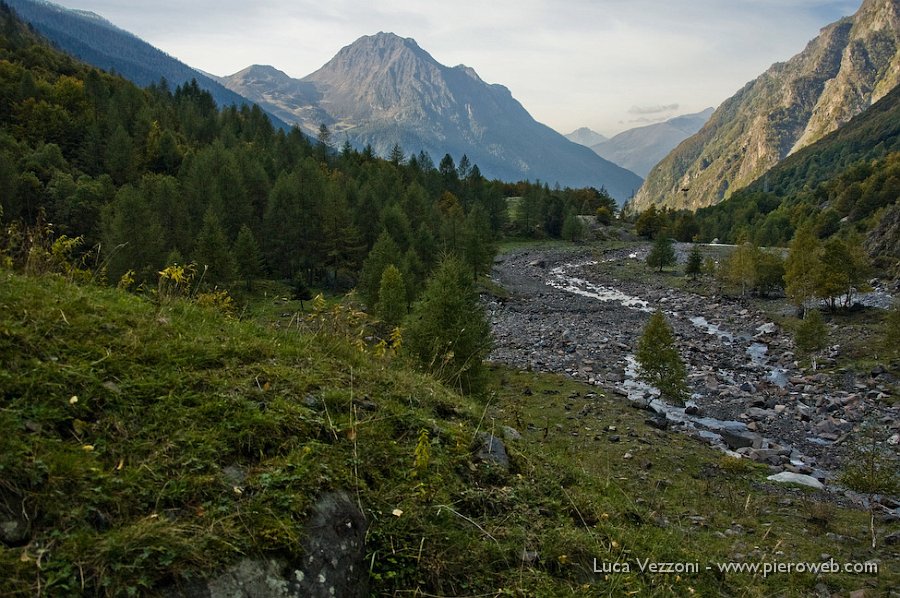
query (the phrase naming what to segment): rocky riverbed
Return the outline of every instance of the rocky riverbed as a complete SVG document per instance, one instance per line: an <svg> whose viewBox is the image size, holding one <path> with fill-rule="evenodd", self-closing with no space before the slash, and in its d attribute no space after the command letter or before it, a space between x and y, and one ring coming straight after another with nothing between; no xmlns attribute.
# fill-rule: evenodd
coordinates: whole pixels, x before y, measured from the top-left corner
<svg viewBox="0 0 900 598"><path fill-rule="evenodd" d="M611 275L618 261L641 258L642 250L613 250L597 255L587 250L576 251L523 249L498 257L491 276L510 293L509 299L488 299L487 308L496 343L488 359L520 368L559 373L602 387L655 413L647 422L695 434L725 449L770 465L774 471L810 474L829 482L845 457L855 428L865 420L873 420L889 431L894 448L900 440L900 410L887 400L898 382L880 367L868 372L809 373L799 368L795 360L791 336L753 308L728 298L712 298L666 287L651 276L641 281L620 280ZM658 400L655 391L635 380L634 352L643 327L651 312L661 308L676 331L678 346L688 368L692 400L686 409L666 405Z"/></svg>

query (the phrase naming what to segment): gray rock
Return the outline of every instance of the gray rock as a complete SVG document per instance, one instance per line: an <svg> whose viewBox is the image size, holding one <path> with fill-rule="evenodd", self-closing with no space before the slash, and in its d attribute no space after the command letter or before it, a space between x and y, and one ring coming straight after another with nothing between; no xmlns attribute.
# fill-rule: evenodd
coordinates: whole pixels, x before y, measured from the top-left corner
<svg viewBox="0 0 900 598"><path fill-rule="evenodd" d="M233 486L242 486L246 480L246 473L239 467L235 465L229 465L222 468L222 472L223 476L228 483Z"/></svg>
<svg viewBox="0 0 900 598"><path fill-rule="evenodd" d="M747 417L758 420L764 420L770 417L774 416L774 412L767 409L757 408L759 407L754 407L747 410L746 415Z"/></svg>
<svg viewBox="0 0 900 598"><path fill-rule="evenodd" d="M824 485L817 479L811 476L789 472L785 471L774 475L768 476L767 480L783 483L791 483L798 484L814 488L820 490L824 489Z"/></svg>
<svg viewBox="0 0 900 598"><path fill-rule="evenodd" d="M0 542L9 547L17 547L27 544L29 536L29 527L27 521L20 518L12 517L5 515L0 518Z"/></svg>
<svg viewBox="0 0 900 598"><path fill-rule="evenodd" d="M750 432L727 428L723 428L719 433L728 448L732 450L736 450L740 448L747 447L760 448L763 439L757 434Z"/></svg>
<svg viewBox="0 0 900 598"><path fill-rule="evenodd" d="M521 439L521 435L516 429L505 425L501 427L501 432L504 438L508 441L515 441Z"/></svg>
<svg viewBox="0 0 900 598"><path fill-rule="evenodd" d="M502 440L491 434L483 433L479 435L479 445L475 455L476 461L493 464L498 466L505 471L508 471L510 465L508 455Z"/></svg>
<svg viewBox="0 0 900 598"><path fill-rule="evenodd" d="M366 525L364 516L344 492L326 493L318 500L305 527L302 545L303 556L300 563L290 563L278 558L244 558L213 578L203 581L195 581L182 586L163 588L161 594L186 598L326 598L335 597L361 598L368 595L368 572L364 561Z"/></svg>
<svg viewBox="0 0 900 598"><path fill-rule="evenodd" d="M668 421L665 415L657 415L646 419L645 422L648 426L662 430L666 430L668 427Z"/></svg>
<svg viewBox="0 0 900 598"><path fill-rule="evenodd" d="M28 543L30 536L30 528L29 521L22 512L22 499L15 494L0 492L0 543L9 547L16 547L23 546Z"/></svg>

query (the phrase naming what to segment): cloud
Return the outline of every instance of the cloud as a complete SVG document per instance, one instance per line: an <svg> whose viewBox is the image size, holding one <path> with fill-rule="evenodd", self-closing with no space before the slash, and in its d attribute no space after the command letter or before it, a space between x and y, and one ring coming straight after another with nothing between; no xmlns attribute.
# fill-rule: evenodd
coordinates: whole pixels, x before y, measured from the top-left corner
<svg viewBox="0 0 900 598"><path fill-rule="evenodd" d="M673 103L671 104L663 105L641 106L633 105L628 111L629 114L644 115L656 114L666 112L673 112L679 108L679 103ZM637 120L643 120L642 118ZM636 122L635 120L630 122Z"/></svg>

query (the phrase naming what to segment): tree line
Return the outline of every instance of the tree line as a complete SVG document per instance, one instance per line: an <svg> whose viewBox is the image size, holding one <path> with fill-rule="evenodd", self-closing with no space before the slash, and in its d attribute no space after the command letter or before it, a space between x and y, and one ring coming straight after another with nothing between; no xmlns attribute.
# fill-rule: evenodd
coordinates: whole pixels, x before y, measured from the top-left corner
<svg viewBox="0 0 900 598"><path fill-rule="evenodd" d="M306 284L345 290L356 284L363 269L368 278L381 278L375 263L383 257L403 271L411 299L442 252L456 254L477 276L491 262L493 242L507 220L502 184L486 180L464 155L457 166L449 155L437 167L426 153L406 157L398 147L389 160L377 158L370 149L336 148L294 131L277 130L257 106L218 108L210 95L193 82L170 90L165 81L142 90L124 80L83 65L47 46L15 22L11 11L5 9L0 62L0 181L4 222L29 226L51 222L55 234L83 238L83 247L95 249L111 283L131 271L136 282L152 282L160 269L174 262L194 262L206 269L206 281L222 285L261 276L302 280ZM364 281L366 297L377 300L377 282Z"/></svg>

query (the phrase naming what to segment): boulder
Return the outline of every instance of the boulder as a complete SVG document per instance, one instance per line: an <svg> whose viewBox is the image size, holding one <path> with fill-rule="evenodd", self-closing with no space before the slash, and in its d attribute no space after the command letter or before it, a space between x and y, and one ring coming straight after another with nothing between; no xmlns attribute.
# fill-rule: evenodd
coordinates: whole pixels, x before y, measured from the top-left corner
<svg viewBox="0 0 900 598"><path fill-rule="evenodd" d="M187 584L164 588L163 595L191 598L321 598L337 596L356 598L368 596L368 570L365 561L364 543L367 525L363 515L345 492L331 492L321 496L313 508L312 513L304 528L304 538L301 544L303 555L299 562L290 563L279 557L257 558L246 557L214 577L203 581L192 581Z"/></svg>
<svg viewBox="0 0 900 598"><path fill-rule="evenodd" d="M510 464L508 454L502 441L494 435L485 433L479 434L479 444L475 456L476 461L493 464L499 467L505 471L509 470Z"/></svg>
<svg viewBox="0 0 900 598"><path fill-rule="evenodd" d="M762 438L758 434L733 428L724 428L719 432L728 449L735 450L745 447L759 448L762 444Z"/></svg>
<svg viewBox="0 0 900 598"><path fill-rule="evenodd" d="M504 438L508 441L515 441L521 439L521 434L515 428L505 425L501 427L501 432Z"/></svg>
<svg viewBox="0 0 900 598"><path fill-rule="evenodd" d="M645 419L645 423L649 426L657 429L664 430L668 429L668 421L665 415L657 415Z"/></svg>
<svg viewBox="0 0 900 598"><path fill-rule="evenodd" d="M9 547L19 547L28 544L30 537L30 527L29 522L22 512L22 500L17 495L0 493L0 543Z"/></svg>
<svg viewBox="0 0 900 598"><path fill-rule="evenodd" d="M767 480L783 483L791 483L798 484L814 488L820 490L824 489L824 485L818 480L812 476L785 471L774 475L768 476Z"/></svg>

